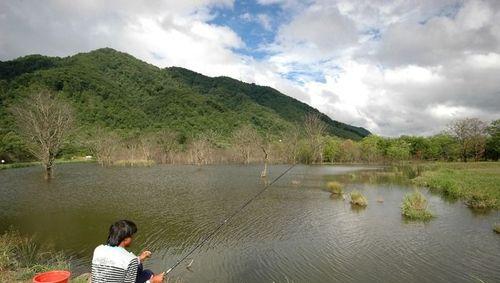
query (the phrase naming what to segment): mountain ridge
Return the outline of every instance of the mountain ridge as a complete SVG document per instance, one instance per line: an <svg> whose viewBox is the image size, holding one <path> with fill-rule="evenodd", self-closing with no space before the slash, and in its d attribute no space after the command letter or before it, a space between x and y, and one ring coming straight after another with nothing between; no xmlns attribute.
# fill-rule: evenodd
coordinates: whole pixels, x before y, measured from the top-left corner
<svg viewBox="0 0 500 283"><path fill-rule="evenodd" d="M366 129L349 125L332 119L314 108L273 88L244 82L225 76L209 77L181 67L173 67L161 68L140 60L131 55L109 48L103 48L66 57L52 57L35 54L17 58L13 60L0 62L0 113L4 113L7 106L25 95L34 86L41 86L63 93L76 107L77 119L82 125L91 126L98 124L111 128L126 129L148 129L167 128L185 133L202 132L208 128L228 134L243 124L251 124L261 132L282 132L290 129L290 125L300 123L307 113L317 113L327 125L329 133L343 138L360 139L370 134ZM12 123L3 118L0 125L4 129L10 129Z"/></svg>

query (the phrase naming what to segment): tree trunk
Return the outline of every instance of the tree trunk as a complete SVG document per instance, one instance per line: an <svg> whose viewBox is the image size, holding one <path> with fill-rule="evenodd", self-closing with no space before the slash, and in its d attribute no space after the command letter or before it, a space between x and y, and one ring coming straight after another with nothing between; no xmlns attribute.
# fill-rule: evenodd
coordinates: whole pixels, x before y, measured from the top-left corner
<svg viewBox="0 0 500 283"><path fill-rule="evenodd" d="M261 147L264 153L264 169L261 173L261 177L267 177L268 171L267 173L268 169L268 153L264 147Z"/></svg>
<svg viewBox="0 0 500 283"><path fill-rule="evenodd" d="M52 165L50 165L46 164L45 167L45 180L49 180L53 178L53 169Z"/></svg>

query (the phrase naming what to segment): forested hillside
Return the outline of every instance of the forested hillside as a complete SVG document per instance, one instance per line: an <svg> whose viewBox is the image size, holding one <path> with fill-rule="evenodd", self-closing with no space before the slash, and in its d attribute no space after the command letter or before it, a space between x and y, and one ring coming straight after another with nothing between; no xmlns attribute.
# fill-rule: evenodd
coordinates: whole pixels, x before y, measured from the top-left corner
<svg viewBox="0 0 500 283"><path fill-rule="evenodd" d="M163 129L176 132L181 141L197 134L212 130L223 136L230 136L233 131L245 125L251 125L261 134L278 136L282 133L290 130L294 124L300 124L307 113L317 113L327 125L327 133L341 137L358 140L369 134L367 130L335 121L310 106L270 88L246 83L226 77L211 78L185 69L175 67L162 69L139 60L130 55L107 48L63 58L32 55L5 62L0 62L0 131L2 151L13 151L20 141L16 136L12 119L6 108L32 93L45 88L59 93L73 105L79 133L90 131L97 126L124 132L138 132L157 131Z"/></svg>

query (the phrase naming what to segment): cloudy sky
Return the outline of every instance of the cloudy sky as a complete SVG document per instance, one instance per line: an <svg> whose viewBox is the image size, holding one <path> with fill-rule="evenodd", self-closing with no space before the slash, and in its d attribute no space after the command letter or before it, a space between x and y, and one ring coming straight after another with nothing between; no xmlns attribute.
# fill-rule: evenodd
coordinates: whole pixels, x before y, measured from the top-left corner
<svg viewBox="0 0 500 283"><path fill-rule="evenodd" d="M412 0L389 1L375 0L268 0L238 1L228 0L100 1L96 0L42 1L15 0L11 1L0 1L0 60L4 61L32 53L56 56L66 56L103 47L111 47L130 54L160 67L181 66L212 76L225 75L249 82L270 86L309 104L337 120L364 127L377 134L388 136L407 134L427 135L440 132L451 119L463 117L479 117L485 120L500 119L500 1Z"/></svg>

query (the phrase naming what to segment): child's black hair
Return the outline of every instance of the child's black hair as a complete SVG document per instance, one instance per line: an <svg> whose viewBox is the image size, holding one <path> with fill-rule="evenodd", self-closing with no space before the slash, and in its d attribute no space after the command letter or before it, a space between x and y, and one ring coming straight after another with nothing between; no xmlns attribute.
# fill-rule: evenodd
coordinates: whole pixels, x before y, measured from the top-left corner
<svg viewBox="0 0 500 283"><path fill-rule="evenodd" d="M109 229L109 233L107 241L107 245L112 246L118 246L125 238L130 237L137 232L137 226L132 221L126 220L120 220L111 225Z"/></svg>

